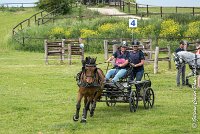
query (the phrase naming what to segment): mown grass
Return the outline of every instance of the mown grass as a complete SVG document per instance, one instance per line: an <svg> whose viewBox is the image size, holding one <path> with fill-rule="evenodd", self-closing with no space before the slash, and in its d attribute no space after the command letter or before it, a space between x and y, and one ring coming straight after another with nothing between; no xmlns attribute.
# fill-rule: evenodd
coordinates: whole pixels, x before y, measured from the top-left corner
<svg viewBox="0 0 200 134"><path fill-rule="evenodd" d="M95 133L108 134L130 134L134 133L141 134L169 134L174 133L178 134L187 133L194 133L198 134L200 131L200 127L196 128L197 129L192 128L193 106L193 90L187 87L182 87L178 88L175 81L176 71L173 63L172 65L172 69L168 70L167 62L159 62L159 74L153 74L153 64L146 64L145 69L150 75L152 83L152 87L155 93L155 104L153 109L145 110L142 103L139 103L139 109L134 113L129 112L129 108L128 104L118 104L114 107L107 107L105 103L97 103L97 107L93 118L88 117L88 124L82 124L79 122L73 122L72 117L75 111L76 99L78 88L74 77L81 68L80 60L76 57L72 65L68 65L66 60L64 65L60 65L58 60L50 61L50 65L45 65L44 60L44 54L42 53L21 52L9 49L11 44L7 44L7 37L10 36L11 26L18 22L13 20L15 16L14 14L7 17L3 16L3 20L10 19L10 21L5 21L5 27L0 27L0 31L1 37L5 38L3 45L1 42L0 67L0 133L4 134L19 134L24 133L28 134L37 133L70 133L80 134L85 133L91 134ZM90 54L91 56L98 57L97 62L99 63L104 61L104 54ZM99 67L106 71L107 64L102 64L97 67ZM197 98L200 97L198 88ZM199 111L199 103L196 110ZM27 15L23 12L23 16ZM82 106L80 116L82 114ZM89 54L85 53L87 57ZM21 15L18 19L22 17Z"/></svg>
<svg viewBox="0 0 200 134"><path fill-rule="evenodd" d="M0 11L0 21L1 19L0 24L1 25L0 32L0 52L3 51L8 51L11 47L13 45L8 44L8 40L9 38L12 34L12 28L20 22L27 18L28 18L34 14L34 13L39 12L35 9L31 8L25 8L25 10L23 11L16 12L12 12Z"/></svg>
<svg viewBox="0 0 200 134"><path fill-rule="evenodd" d="M173 69L168 71L166 62L159 63L159 74L153 74L153 64L147 64L144 69L151 75L152 87L155 93L155 105L153 109L145 110L142 103L139 103L139 109L134 113L129 112L129 104L118 104L114 107L107 107L105 103L97 103L97 107L93 118L88 118L88 124L82 124L79 122L73 122L72 117L75 111L76 99L78 88L74 77L77 72L81 69L81 65L78 59L73 61L73 65L64 64L60 66L58 61L50 61L50 65L44 65L43 53L15 52L7 53L0 56L1 61L0 70L1 79L0 82L0 121L0 133L36 133L40 132L45 133L103 133L107 134L114 133L178 133L199 133L199 126L196 130L192 128L193 107L193 92L189 87L176 88L175 77L176 71L173 66ZM93 54L90 56L98 57L98 63L103 61L103 54ZM106 69L106 64L102 64L98 66L105 71ZM198 106L198 110L200 110L199 105ZM82 114L82 109L80 115Z"/></svg>

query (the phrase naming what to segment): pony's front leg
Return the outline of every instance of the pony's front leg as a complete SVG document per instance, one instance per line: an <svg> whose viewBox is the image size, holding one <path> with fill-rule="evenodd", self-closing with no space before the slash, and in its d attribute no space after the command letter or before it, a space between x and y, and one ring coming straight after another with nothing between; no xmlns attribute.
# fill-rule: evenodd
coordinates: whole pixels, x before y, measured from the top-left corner
<svg viewBox="0 0 200 134"><path fill-rule="evenodd" d="M76 108L76 112L73 117L74 122L75 121L78 121L79 117L79 113L81 106L81 100L83 96L82 94L78 93L77 101Z"/></svg>
<svg viewBox="0 0 200 134"><path fill-rule="evenodd" d="M83 110L83 115L82 116L81 123L86 123L87 113L87 112L89 109L90 104L91 100L91 98L86 99L88 100Z"/></svg>
<svg viewBox="0 0 200 134"><path fill-rule="evenodd" d="M94 100L91 105L90 116L91 118L94 114L94 113L96 106L96 100Z"/></svg>
<svg viewBox="0 0 200 134"><path fill-rule="evenodd" d="M186 77L186 85L188 85L189 87L193 87L192 86L189 82L189 78L192 76L194 76L194 73L193 72L189 73Z"/></svg>
<svg viewBox="0 0 200 134"><path fill-rule="evenodd" d="M90 116L91 118L94 114L94 113L96 106L97 98L98 100L101 95L102 91L103 90L99 91L98 91L95 96L93 100L93 101L90 112Z"/></svg>

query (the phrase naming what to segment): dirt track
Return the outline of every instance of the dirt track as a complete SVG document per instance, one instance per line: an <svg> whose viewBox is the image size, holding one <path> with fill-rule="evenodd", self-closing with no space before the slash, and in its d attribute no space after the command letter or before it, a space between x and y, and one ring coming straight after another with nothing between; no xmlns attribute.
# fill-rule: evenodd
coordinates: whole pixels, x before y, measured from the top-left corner
<svg viewBox="0 0 200 134"><path fill-rule="evenodd" d="M138 19L148 19L146 18L142 18L137 16L131 15L126 15L126 13L121 12L115 8L109 7L106 7L102 8L88 8L88 9L100 12L102 14L107 15L111 15L119 17L131 18Z"/></svg>

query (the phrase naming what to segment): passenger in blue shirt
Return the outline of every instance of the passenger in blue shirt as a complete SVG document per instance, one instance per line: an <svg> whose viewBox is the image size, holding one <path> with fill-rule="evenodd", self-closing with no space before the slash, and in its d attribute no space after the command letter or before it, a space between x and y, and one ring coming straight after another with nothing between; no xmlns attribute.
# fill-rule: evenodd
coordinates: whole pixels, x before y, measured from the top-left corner
<svg viewBox="0 0 200 134"><path fill-rule="evenodd" d="M139 48L139 45L141 43L136 40L132 42L133 49L134 50L130 52L129 55L129 63L131 63L133 67L134 67L132 72L131 75L130 79L131 81L135 79L137 81L141 81L142 78L144 73L144 65L143 67L145 59L144 54Z"/></svg>
<svg viewBox="0 0 200 134"><path fill-rule="evenodd" d="M127 50L126 52L127 46L126 44L122 44L124 45L120 46L119 50L118 50L106 61L108 62L113 61L111 60L115 59L115 63L114 68L108 71L105 77L106 78L105 82L108 81L110 81L108 80L112 77L110 76L114 76L111 81L114 83L115 83L126 74L127 70L128 59L129 53Z"/></svg>
<svg viewBox="0 0 200 134"><path fill-rule="evenodd" d="M144 54L139 48L140 42L139 42L136 40L132 42L133 49L134 50L130 52L129 55L129 62L131 65L132 67L133 65L133 69L131 73L130 80L131 81L135 80L136 81L141 81L142 78L144 73L144 63L145 59ZM141 89L140 85L137 85L136 83L135 88L136 86L136 91L138 95L138 99L141 100L142 100L142 98L140 94L140 89ZM129 93L131 90L131 88L128 88Z"/></svg>

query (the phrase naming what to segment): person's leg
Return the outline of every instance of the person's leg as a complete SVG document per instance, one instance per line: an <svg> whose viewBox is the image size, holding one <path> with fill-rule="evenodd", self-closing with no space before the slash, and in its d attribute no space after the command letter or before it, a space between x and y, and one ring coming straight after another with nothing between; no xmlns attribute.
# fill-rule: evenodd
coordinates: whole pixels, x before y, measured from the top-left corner
<svg viewBox="0 0 200 134"><path fill-rule="evenodd" d="M185 64L182 68L182 85L185 85Z"/></svg>
<svg viewBox="0 0 200 134"><path fill-rule="evenodd" d="M138 71L136 74L136 81L141 81L144 73L144 70L140 70L142 71Z"/></svg>
<svg viewBox="0 0 200 134"><path fill-rule="evenodd" d="M120 78L124 76L126 74L127 70L125 69L120 69L117 73L112 80L113 82L117 82L119 79Z"/></svg>
<svg viewBox="0 0 200 134"><path fill-rule="evenodd" d="M107 81L108 80L109 80L111 76L115 74L117 70L116 69L112 69L108 71L105 77Z"/></svg>
<svg viewBox="0 0 200 134"><path fill-rule="evenodd" d="M144 70L143 70L136 72L136 81L141 81L144 73ZM135 84L136 90L140 95L140 91L141 87L140 86L142 85L138 84L136 86Z"/></svg>
<svg viewBox="0 0 200 134"><path fill-rule="evenodd" d="M130 78L129 81L133 81L134 80L136 76L136 72L131 72Z"/></svg>
<svg viewBox="0 0 200 134"><path fill-rule="evenodd" d="M181 68L177 70L177 74L176 79L177 86L180 86L180 78L181 72Z"/></svg>
<svg viewBox="0 0 200 134"><path fill-rule="evenodd" d="M130 79L127 81L131 81L130 82L134 80L136 76L136 73L132 71L130 75ZM127 89L130 94L131 91L131 87L128 87Z"/></svg>

